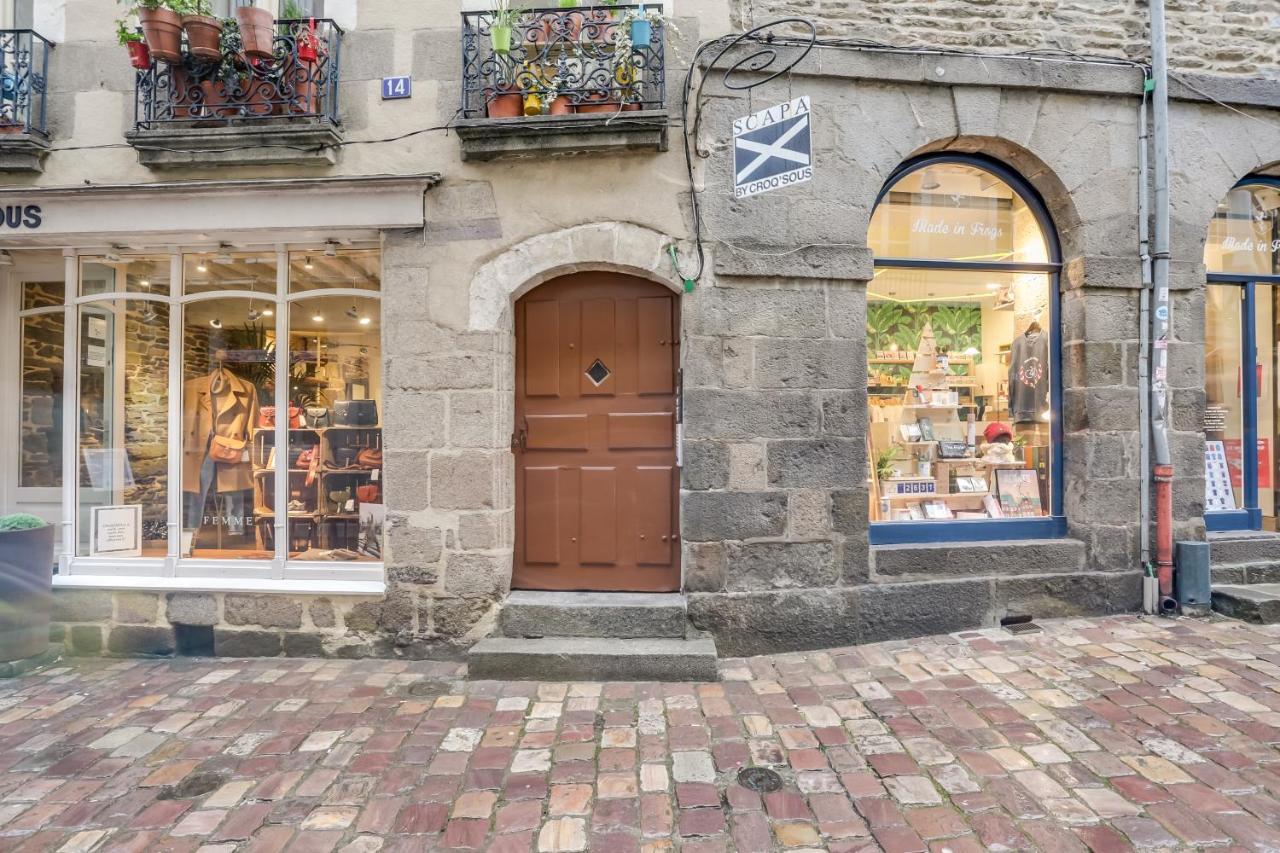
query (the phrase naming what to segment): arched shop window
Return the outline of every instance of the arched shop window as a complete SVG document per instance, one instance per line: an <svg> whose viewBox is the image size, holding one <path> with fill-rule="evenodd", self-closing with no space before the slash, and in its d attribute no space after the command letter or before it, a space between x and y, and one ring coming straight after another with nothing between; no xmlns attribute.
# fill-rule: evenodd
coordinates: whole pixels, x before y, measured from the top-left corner
<svg viewBox="0 0 1280 853"><path fill-rule="evenodd" d="M179 253L129 254L122 251L78 256L76 297L68 308L68 364L74 356L74 412L67 418L74 533L69 533L67 573L218 578L365 580L381 561L384 520L382 492L380 256L378 250L330 245L309 250L193 249ZM33 302L29 324L45 319L46 310ZM32 380L32 399L42 391Z"/></svg>
<svg viewBox="0 0 1280 853"><path fill-rule="evenodd" d="M867 323L871 542L884 543L1054 536L1066 532L1061 513L1061 403L1057 330L1059 253L1050 221L1035 192L1009 170L986 158L931 156L904 163L885 184L871 220L868 241L875 255L875 274L867 289Z"/></svg>
<svg viewBox="0 0 1280 853"><path fill-rule="evenodd" d="M1276 473L1277 407L1277 360L1280 350L1280 179L1259 176L1244 179L1220 202L1209 228L1204 258L1209 277L1205 293L1206 461L1206 526L1211 530L1250 529L1277 529Z"/></svg>

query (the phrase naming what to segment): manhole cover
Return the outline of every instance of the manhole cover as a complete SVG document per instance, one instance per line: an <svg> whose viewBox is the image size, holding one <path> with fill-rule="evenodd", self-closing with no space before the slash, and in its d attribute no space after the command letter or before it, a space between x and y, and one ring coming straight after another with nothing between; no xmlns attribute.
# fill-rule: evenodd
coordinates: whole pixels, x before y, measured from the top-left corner
<svg viewBox="0 0 1280 853"><path fill-rule="evenodd" d="M767 768L753 767L741 770L738 775L738 781L744 787L760 793L768 793L782 789L782 778L775 772Z"/></svg>
<svg viewBox="0 0 1280 853"><path fill-rule="evenodd" d="M224 784L225 778L222 774L214 773L198 773L187 777L179 784L162 788L157 796L158 800L194 799L205 795L219 788Z"/></svg>
<svg viewBox="0 0 1280 853"><path fill-rule="evenodd" d="M433 698L448 694L452 689L451 685L446 682L431 680L422 680L413 683L408 686L406 691L408 695L417 698Z"/></svg>

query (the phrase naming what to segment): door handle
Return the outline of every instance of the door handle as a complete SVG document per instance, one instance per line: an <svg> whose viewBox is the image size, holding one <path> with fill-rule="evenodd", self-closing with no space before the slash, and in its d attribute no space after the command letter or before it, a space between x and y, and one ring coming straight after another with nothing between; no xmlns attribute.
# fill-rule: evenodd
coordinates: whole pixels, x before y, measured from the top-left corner
<svg viewBox="0 0 1280 853"><path fill-rule="evenodd" d="M527 446L527 425L523 425L512 435L512 446L513 450L525 451Z"/></svg>

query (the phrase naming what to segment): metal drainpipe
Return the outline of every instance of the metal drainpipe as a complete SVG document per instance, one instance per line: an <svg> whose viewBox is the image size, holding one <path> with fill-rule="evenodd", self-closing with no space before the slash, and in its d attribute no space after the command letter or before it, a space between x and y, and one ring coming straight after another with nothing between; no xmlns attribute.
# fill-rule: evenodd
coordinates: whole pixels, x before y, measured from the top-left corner
<svg viewBox="0 0 1280 853"><path fill-rule="evenodd" d="M1139 242L1142 289L1140 293L1140 314L1138 368L1140 429L1139 427L1141 488L1140 495L1140 566L1145 576L1151 562L1150 543L1151 506L1150 389L1150 302L1153 277L1150 238L1150 169L1148 149L1151 137L1149 125L1148 100L1151 79L1149 69L1144 69L1144 81L1139 114L1139 192L1138 196L1139 218Z"/></svg>
<svg viewBox="0 0 1280 853"><path fill-rule="evenodd" d="M1154 460L1153 476L1156 494L1156 555L1160 594L1159 609L1166 614L1177 610L1173 596L1173 542L1172 485L1174 473L1168 436L1168 351L1171 307L1169 293L1170 235L1169 163L1168 66L1164 0L1150 0L1150 15L1154 87L1153 108L1154 158L1153 285L1151 425Z"/></svg>

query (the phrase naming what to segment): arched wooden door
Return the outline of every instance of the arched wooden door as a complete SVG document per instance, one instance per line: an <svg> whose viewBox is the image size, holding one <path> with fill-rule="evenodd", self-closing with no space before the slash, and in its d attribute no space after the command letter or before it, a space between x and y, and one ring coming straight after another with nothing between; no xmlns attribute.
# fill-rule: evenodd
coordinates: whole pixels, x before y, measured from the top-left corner
<svg viewBox="0 0 1280 853"><path fill-rule="evenodd" d="M512 586L526 590L671 591L679 589L678 480L675 443L679 313L679 298L663 286L621 274L590 272L570 275L542 285L518 301L515 308L516 343L515 424L513 448L516 458L516 535Z"/></svg>

